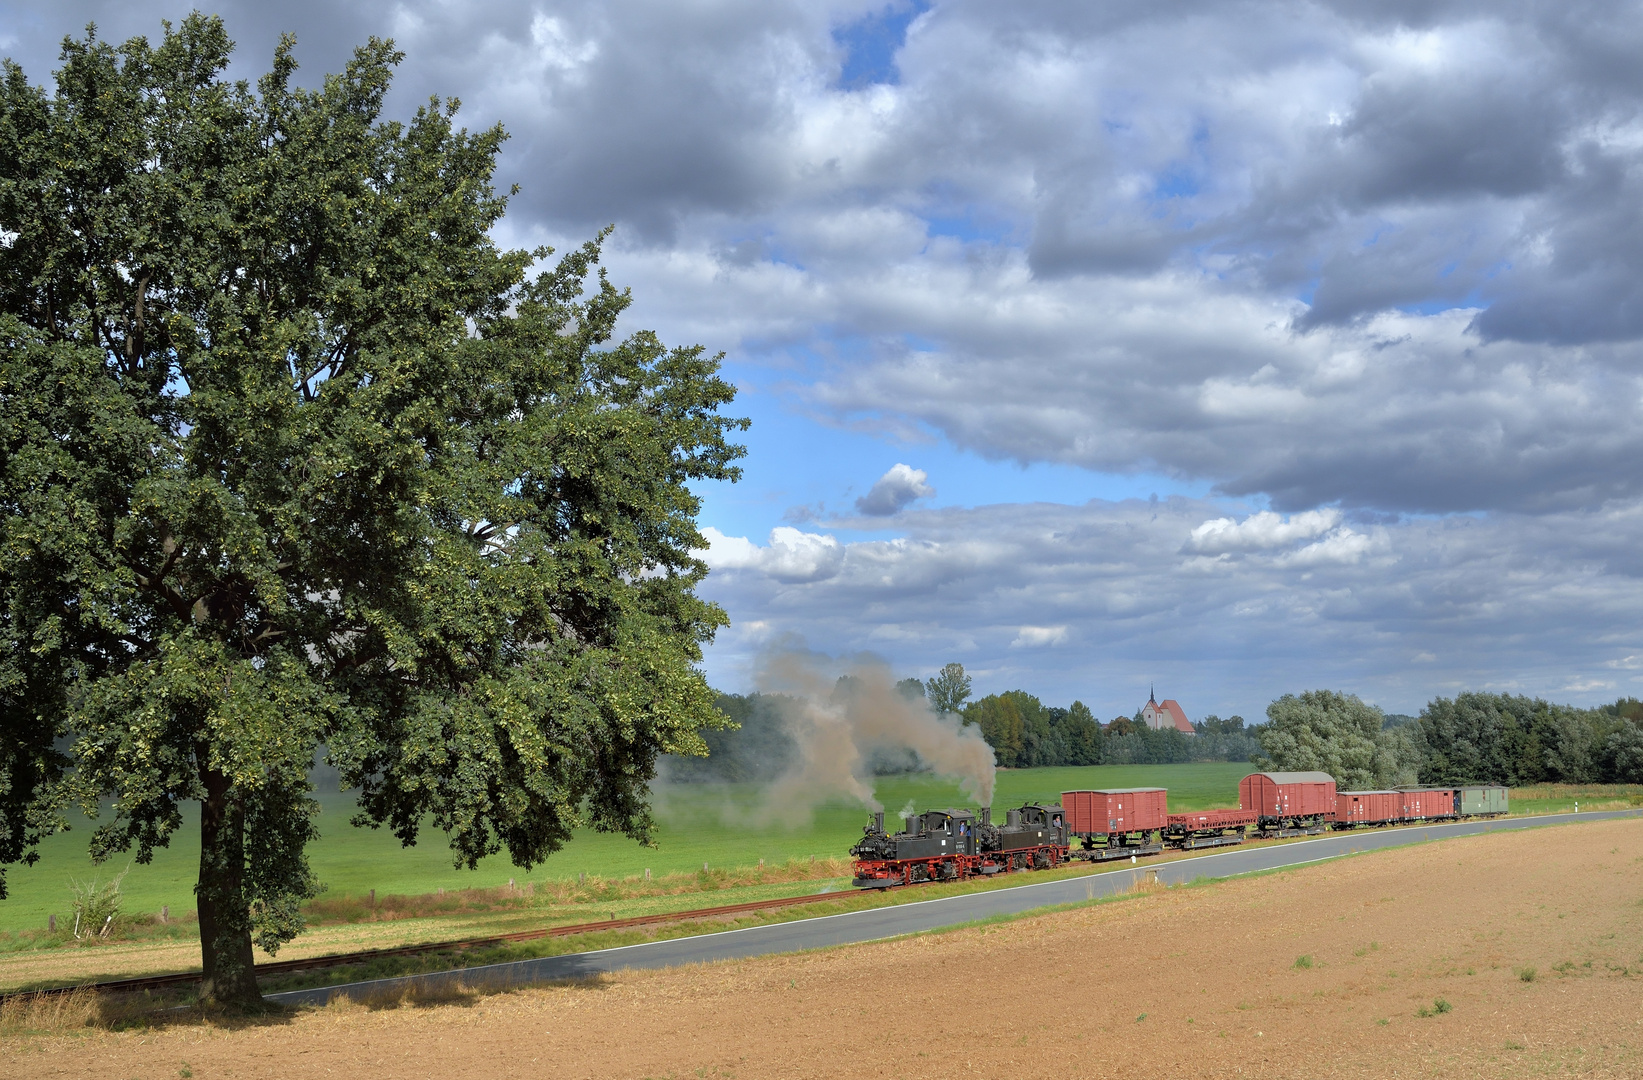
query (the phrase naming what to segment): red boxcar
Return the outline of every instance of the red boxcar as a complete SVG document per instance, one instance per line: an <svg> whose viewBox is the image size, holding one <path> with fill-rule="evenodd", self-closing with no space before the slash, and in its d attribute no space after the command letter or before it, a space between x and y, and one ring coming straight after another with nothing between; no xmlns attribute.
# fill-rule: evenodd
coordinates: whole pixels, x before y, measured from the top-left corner
<svg viewBox="0 0 1643 1080"><path fill-rule="evenodd" d="M1167 819L1166 790L1162 788L1120 790L1064 791L1062 803L1069 832L1073 835L1088 836L1150 831L1164 828Z"/></svg>
<svg viewBox="0 0 1643 1080"><path fill-rule="evenodd" d="M1386 824L1402 820L1404 816L1403 793L1388 790L1341 792L1337 794L1336 810L1332 820L1341 825L1362 824Z"/></svg>
<svg viewBox="0 0 1643 1080"><path fill-rule="evenodd" d="M1454 817L1454 789L1442 788L1413 788L1402 789L1404 817L1411 820Z"/></svg>
<svg viewBox="0 0 1643 1080"><path fill-rule="evenodd" d="M1250 774L1239 783L1240 809L1255 812L1262 822L1302 819L1332 820L1336 809L1336 787L1334 779L1325 772L1273 772Z"/></svg>

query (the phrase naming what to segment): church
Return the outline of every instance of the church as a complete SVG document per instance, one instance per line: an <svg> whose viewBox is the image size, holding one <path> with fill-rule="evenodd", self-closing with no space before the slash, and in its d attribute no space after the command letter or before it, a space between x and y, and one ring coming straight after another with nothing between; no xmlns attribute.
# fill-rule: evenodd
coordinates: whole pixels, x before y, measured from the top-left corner
<svg viewBox="0 0 1643 1080"><path fill-rule="evenodd" d="M1149 687L1149 701L1141 710L1142 719L1148 727L1157 730L1172 728L1188 736L1195 735L1195 731L1178 702L1173 699L1167 699L1160 703L1156 700L1154 691Z"/></svg>

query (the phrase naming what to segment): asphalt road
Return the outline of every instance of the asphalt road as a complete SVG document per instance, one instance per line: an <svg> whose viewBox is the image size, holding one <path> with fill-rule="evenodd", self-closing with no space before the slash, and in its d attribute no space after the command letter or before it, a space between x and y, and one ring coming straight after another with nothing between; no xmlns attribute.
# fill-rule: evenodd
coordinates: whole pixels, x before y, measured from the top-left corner
<svg viewBox="0 0 1643 1080"><path fill-rule="evenodd" d="M1285 844L1238 847L1168 863L1141 863L1083 877L1027 883L1016 887L616 948L434 973L367 981L268 995L270 1001L286 1004L323 1004L336 995L365 996L397 992L414 985L432 990L460 986L496 988L592 976L627 969L651 969L796 951L889 938L1004 915L1109 896L1129 890L1143 874L1154 870L1162 883L1177 884L1204 878L1223 878L1321 861L1359 852L1486 832L1537 829L1577 822L1643 816L1643 809L1454 823L1376 831L1353 831Z"/></svg>

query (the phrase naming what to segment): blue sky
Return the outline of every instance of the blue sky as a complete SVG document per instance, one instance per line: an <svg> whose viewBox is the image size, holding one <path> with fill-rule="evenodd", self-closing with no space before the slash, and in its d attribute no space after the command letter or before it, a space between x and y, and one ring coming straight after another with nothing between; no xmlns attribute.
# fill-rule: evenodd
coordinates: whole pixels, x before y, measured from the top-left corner
<svg viewBox="0 0 1643 1080"><path fill-rule="evenodd" d="M432 2L232 3L218 6L242 50L234 74L255 78L284 30L297 34L301 78L315 83L370 34L392 36L406 53L389 106L404 115L432 93L461 97L467 124L509 128L498 180L522 186L498 235L507 243L573 245L614 223L606 266L635 296L629 326L722 352L752 427L744 482L703 488L710 595L733 619L706 659L715 686L751 689L760 651L794 635L834 657L872 651L901 673L923 675L959 659L984 693L1022 687L1056 704L1082 698L1104 716L1134 712L1151 681L1190 712L1256 715L1277 695L1327 685L1405 713L1461 689L1507 690L1590 704L1643 691L1643 66L1643 14L1634 6L1462 2L1427 8L1277 0L1140 6L954 2ZM188 3L0 0L0 46L44 80L61 37L95 21L107 38L154 33Z"/></svg>
<svg viewBox="0 0 1643 1080"><path fill-rule="evenodd" d="M778 526L859 518L853 506L897 462L928 472L935 495L917 501L920 508L969 507L992 504L1166 498L1172 495L1208 496L1209 484L1143 472L1122 474L1094 471L1063 463L993 459L959 448L935 430L915 429L896 436L872 429L870 418L834 418L794 400L785 379L763 380L763 368L732 363L726 372L740 392L732 411L753 421L751 429L736 439L748 448L743 479L736 483L707 482L695 488L704 499L702 520L730 534L760 537ZM873 521L851 523L851 535L876 538L895 534L894 526L872 529Z"/></svg>

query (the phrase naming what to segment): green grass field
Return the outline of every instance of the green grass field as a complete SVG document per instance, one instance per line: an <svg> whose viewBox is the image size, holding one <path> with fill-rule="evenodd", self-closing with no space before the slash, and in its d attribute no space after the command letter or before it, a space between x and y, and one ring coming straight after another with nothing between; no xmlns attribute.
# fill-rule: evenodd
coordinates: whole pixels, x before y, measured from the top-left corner
<svg viewBox="0 0 1643 1080"><path fill-rule="evenodd" d="M513 866L505 855L491 858L474 871L454 869L442 833L425 833L416 847L405 850L388 832L350 827L353 802L348 794L321 793L321 839L309 848L312 866L331 894L422 894L436 890L499 886L512 877L520 882L569 878L581 873L609 877L699 870L703 862L723 868L812 856L841 856L859 836L868 816L863 808L839 802L820 806L809 823L790 827L779 823L781 808L764 804L764 789L754 785L673 785L657 790L658 847L649 850L625 838L585 832L547 862L527 872ZM1151 786L1169 788L1172 811L1237 804L1237 781L1250 770L1245 764L1205 763L1167 766L1109 766L1000 771L993 806L996 812L1030 801L1058 801L1062 790ZM81 822L72 831L49 838L40 848L40 861L32 867L14 866L7 871L9 898L0 902L0 932L43 927L52 912L62 916L70 910L70 879L105 878L127 866L122 856L95 867L85 853L90 827ZM127 912L155 912L167 904L174 916L192 911L198 853L195 808L190 808L185 826L148 866L132 866L122 885ZM956 784L925 775L879 777L875 792L891 816L909 802L919 809L965 805Z"/></svg>

